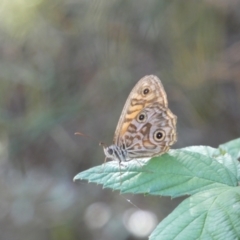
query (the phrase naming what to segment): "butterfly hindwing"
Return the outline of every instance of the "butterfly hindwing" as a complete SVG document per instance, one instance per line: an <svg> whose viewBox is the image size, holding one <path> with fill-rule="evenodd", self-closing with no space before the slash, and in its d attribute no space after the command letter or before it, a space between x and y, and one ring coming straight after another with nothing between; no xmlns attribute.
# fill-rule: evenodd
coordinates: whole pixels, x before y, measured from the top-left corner
<svg viewBox="0 0 240 240"><path fill-rule="evenodd" d="M176 117L169 109L162 106L155 102L142 109L142 110L129 124L127 129L124 134L120 138L119 144L122 145L124 144L128 154L129 159L137 158L150 157L160 155L168 150L171 145L176 141ZM141 120L141 116L146 119Z"/></svg>

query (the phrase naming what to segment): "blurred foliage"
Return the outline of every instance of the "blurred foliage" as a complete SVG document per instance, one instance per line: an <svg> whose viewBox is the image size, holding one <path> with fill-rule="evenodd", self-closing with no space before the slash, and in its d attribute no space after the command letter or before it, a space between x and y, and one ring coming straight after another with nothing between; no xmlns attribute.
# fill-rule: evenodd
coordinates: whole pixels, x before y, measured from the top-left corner
<svg viewBox="0 0 240 240"><path fill-rule="evenodd" d="M0 223L1 239L117 239L138 239L127 230L122 222L122 213L133 206L117 194L96 186L90 186L83 183L79 185L72 183L72 177L78 172L103 162L104 156L97 143L92 140L74 136L74 132L81 131L98 139L111 143L115 127L125 101L131 89L138 80L145 75L154 74L160 77L168 94L170 108L178 117L178 142L175 147L201 144L215 146L239 136L240 132L240 65L240 3L234 0L172 1L161 0L139 1L52 0L2 0L0 4L1 19L0 24L0 174L1 181L0 186ZM105 202L111 207L111 219L99 229L90 229L83 217L90 203ZM140 196L130 196L134 204L140 208L147 208L156 214L160 220L169 213L180 200L158 199Z"/></svg>

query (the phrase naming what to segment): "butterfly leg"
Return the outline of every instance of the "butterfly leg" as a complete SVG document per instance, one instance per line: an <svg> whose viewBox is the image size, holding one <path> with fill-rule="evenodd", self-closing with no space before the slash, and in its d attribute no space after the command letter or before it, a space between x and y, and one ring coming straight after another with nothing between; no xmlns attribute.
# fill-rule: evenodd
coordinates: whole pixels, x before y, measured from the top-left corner
<svg viewBox="0 0 240 240"><path fill-rule="evenodd" d="M104 162L102 165L102 172L105 172L103 170L105 167L105 165L107 161L107 157L105 157Z"/></svg>
<svg viewBox="0 0 240 240"><path fill-rule="evenodd" d="M140 167L141 172L153 173L153 171L148 170L147 167L147 163L146 162L142 163L137 159L134 159L134 162L135 160ZM131 161L133 160L128 160Z"/></svg>
<svg viewBox="0 0 240 240"><path fill-rule="evenodd" d="M122 166L121 161L119 161L119 168L120 176L119 174L120 180L120 187L122 184L122 177L121 166L121 164Z"/></svg>

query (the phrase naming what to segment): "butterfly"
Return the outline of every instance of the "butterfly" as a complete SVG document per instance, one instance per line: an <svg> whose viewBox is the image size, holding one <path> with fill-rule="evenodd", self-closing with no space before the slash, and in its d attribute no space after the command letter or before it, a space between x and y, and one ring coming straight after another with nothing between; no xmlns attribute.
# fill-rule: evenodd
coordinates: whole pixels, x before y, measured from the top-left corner
<svg viewBox="0 0 240 240"><path fill-rule="evenodd" d="M149 158L161 155L167 152L172 145L177 141L176 126L177 118L168 107L168 103L166 93L160 80L157 76L149 75L139 80L130 93L123 109L114 135L113 144L109 146L103 145L103 149L107 159L118 161L119 165L123 162L127 162L135 159L144 158Z"/></svg>

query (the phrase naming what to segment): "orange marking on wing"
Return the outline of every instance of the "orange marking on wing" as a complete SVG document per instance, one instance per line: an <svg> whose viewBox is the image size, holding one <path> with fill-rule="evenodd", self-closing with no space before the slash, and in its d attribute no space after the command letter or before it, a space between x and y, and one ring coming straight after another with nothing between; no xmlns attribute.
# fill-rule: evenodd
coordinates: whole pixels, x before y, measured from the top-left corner
<svg viewBox="0 0 240 240"><path fill-rule="evenodd" d="M137 111L139 112L143 109L142 106L136 105L138 106L132 106L132 107L128 109L127 114L128 115Z"/></svg>
<svg viewBox="0 0 240 240"><path fill-rule="evenodd" d="M120 136L121 136L125 133L128 128L128 127L133 119L135 119L135 118L140 111L135 111L137 112L134 112L130 114L129 113L126 117L126 119L125 119L120 132ZM125 121L126 120L128 121Z"/></svg>

